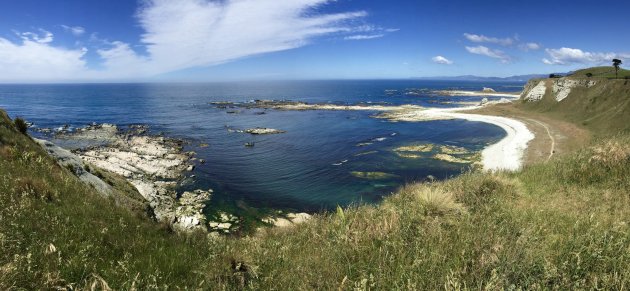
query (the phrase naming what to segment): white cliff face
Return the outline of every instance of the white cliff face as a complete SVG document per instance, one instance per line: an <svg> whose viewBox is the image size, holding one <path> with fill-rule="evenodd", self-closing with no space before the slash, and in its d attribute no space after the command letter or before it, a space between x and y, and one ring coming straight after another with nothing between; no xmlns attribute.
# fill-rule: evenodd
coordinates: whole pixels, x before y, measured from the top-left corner
<svg viewBox="0 0 630 291"><path fill-rule="evenodd" d="M558 102L560 102L567 98L575 88L591 88L597 84L597 80L565 78L555 79L552 81L551 92L554 99ZM528 102L533 102L540 101L543 97L547 89L546 80L529 82L525 87L521 96L522 99Z"/></svg>
<svg viewBox="0 0 630 291"><path fill-rule="evenodd" d="M527 101L530 102L538 101L542 99L546 91L546 85L544 80L538 82L534 87L528 90L527 89L523 91L524 95L522 98Z"/></svg>
<svg viewBox="0 0 630 291"><path fill-rule="evenodd" d="M597 82L593 80L578 80L563 78L554 81L552 91L555 97L556 101L560 102L566 98L567 98L573 88L580 87L590 88L590 87L594 86Z"/></svg>

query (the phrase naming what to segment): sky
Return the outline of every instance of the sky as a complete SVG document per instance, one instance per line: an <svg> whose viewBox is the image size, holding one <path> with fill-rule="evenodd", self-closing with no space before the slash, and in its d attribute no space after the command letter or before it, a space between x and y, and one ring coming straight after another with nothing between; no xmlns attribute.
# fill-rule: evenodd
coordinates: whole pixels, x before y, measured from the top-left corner
<svg viewBox="0 0 630 291"><path fill-rule="evenodd" d="M30 0L1 0L0 5L0 83L108 82L281 80L304 79L402 79L418 77L470 75L501 77L537 73L564 72L595 65L610 65L612 58L630 59L630 1L536 1L531 1L315 0L64 0L51 1Z"/></svg>

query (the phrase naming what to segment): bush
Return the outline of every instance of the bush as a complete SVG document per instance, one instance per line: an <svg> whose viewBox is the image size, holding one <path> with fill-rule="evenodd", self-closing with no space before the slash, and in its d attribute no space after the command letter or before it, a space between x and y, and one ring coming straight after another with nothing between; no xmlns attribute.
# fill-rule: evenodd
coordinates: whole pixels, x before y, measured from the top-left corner
<svg viewBox="0 0 630 291"><path fill-rule="evenodd" d="M24 119L17 117L19 118L15 118L14 123L14 125L19 132L23 134L26 134L28 129L28 126Z"/></svg>

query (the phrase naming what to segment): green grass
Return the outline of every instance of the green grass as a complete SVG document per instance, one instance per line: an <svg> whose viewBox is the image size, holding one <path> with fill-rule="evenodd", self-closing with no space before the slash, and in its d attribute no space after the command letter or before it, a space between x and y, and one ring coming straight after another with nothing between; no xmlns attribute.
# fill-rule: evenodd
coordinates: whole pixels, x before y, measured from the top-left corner
<svg viewBox="0 0 630 291"><path fill-rule="evenodd" d="M266 229L254 236L210 238L203 234L178 235L132 211L117 206L114 200L103 199L46 156L28 137L18 133L4 115L0 120L0 249L0 289L48 289L71 286L76 289L108 286L115 289L247 289L306 290L319 289L359 290L402 289L424 290L443 289L622 289L630 283L630 155L630 136L624 135L604 138L589 147L562 159L528 167L517 173L469 173L445 182L408 185L376 206L361 206L318 215L308 223L287 229Z"/></svg>
<svg viewBox="0 0 630 291"><path fill-rule="evenodd" d="M570 77L587 77L588 73L592 74L592 78L607 78L611 79L616 77L614 68L611 64L610 66L595 67L579 70L574 72ZM630 78L630 70L625 70L627 69L620 68L618 72L618 78L622 79L627 77Z"/></svg>
<svg viewBox="0 0 630 291"><path fill-rule="evenodd" d="M569 121L589 129L596 135L609 135L613 133L621 131L630 132L630 80L620 79L616 80L612 80L597 78L590 78L594 81L596 81L595 85L589 88L581 86L572 89L569 97L560 102L556 101L554 96L551 92L552 83L553 79L547 79L547 84L548 90L542 100L535 102L524 102L520 105L523 109L545 113L556 119ZM601 67L582 70L577 72L590 71L600 71L609 69ZM568 78L587 79L572 76Z"/></svg>

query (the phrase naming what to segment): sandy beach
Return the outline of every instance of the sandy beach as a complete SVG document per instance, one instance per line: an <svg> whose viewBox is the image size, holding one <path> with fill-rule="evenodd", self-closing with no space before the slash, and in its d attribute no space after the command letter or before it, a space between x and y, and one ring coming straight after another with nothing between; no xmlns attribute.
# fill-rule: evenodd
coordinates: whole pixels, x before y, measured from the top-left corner
<svg viewBox="0 0 630 291"><path fill-rule="evenodd" d="M413 105L388 106L382 105L348 105L314 104L301 103L297 104L284 104L278 103L265 107L280 110L368 110L382 112L374 118L381 118L393 121L399 121L416 122L436 120L462 119L472 121L488 123L501 127L507 134L502 140L485 148L482 152L482 159L483 169L487 171L517 171L523 166L524 155L529 142L534 139L534 135L523 122L512 118L489 115L474 114L466 112L483 108L503 101L492 101L482 105L452 108L429 108ZM487 95L517 98L519 94L493 93L483 93ZM459 91L448 91L453 94L464 95L479 95L479 92Z"/></svg>

